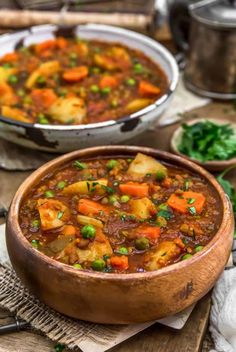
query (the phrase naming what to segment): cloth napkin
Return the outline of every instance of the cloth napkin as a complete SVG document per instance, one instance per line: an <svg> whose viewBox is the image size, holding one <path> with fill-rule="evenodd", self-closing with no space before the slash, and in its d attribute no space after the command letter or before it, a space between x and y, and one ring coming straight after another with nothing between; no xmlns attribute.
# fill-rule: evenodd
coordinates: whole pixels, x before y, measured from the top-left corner
<svg viewBox="0 0 236 352"><path fill-rule="evenodd" d="M215 346L215 349L210 352L236 352L236 267L228 268L229 269L224 271L217 283L213 291L212 302L212 307L210 315L210 329Z"/></svg>
<svg viewBox="0 0 236 352"><path fill-rule="evenodd" d="M84 352L103 352L113 347L155 323L155 321L149 322L143 324L121 325L109 325L95 324L83 321L72 319L56 312L42 303L35 297L24 287L12 268L10 262L7 250L5 238L5 225L0 225L0 306L8 309L19 317L30 323L33 328L39 330L52 340L63 344L70 348L79 348ZM187 309L173 316L162 319L157 322L175 329L181 329L185 324L194 307L193 305Z"/></svg>

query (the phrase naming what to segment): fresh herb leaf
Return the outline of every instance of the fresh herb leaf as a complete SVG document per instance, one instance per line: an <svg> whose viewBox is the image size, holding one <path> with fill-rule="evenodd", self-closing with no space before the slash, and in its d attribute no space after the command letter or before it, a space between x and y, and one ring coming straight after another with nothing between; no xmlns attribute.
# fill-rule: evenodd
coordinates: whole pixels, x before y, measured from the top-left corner
<svg viewBox="0 0 236 352"><path fill-rule="evenodd" d="M162 217L166 219L166 220L170 220L172 216L172 213L170 211L166 210L160 210L157 214L158 217Z"/></svg>
<svg viewBox="0 0 236 352"><path fill-rule="evenodd" d="M236 168L236 165L234 165L230 167L222 172L217 178L217 180L221 185L225 192L231 200L234 212L236 212L236 191L233 186L232 183L224 178L227 173L232 170Z"/></svg>
<svg viewBox="0 0 236 352"><path fill-rule="evenodd" d="M79 160L75 160L77 161L74 161L73 166L81 170L86 169L87 168L87 164L83 162L80 162Z"/></svg>
<svg viewBox="0 0 236 352"><path fill-rule="evenodd" d="M188 208L190 214L192 215L196 215L197 214L196 209L194 206Z"/></svg>
<svg viewBox="0 0 236 352"><path fill-rule="evenodd" d="M204 162L214 160L227 160L231 158L236 156L236 135L233 129L229 124L219 125L207 120L199 122L192 125L182 124L183 134L179 145L178 146L178 150L182 153L194 159Z"/></svg>
<svg viewBox="0 0 236 352"><path fill-rule="evenodd" d="M188 198L187 204L192 204L196 201L195 200L194 198Z"/></svg>
<svg viewBox="0 0 236 352"><path fill-rule="evenodd" d="M63 217L64 212L60 211L57 213L57 218L60 219Z"/></svg>
<svg viewBox="0 0 236 352"><path fill-rule="evenodd" d="M108 194L112 194L116 191L114 189L108 186L102 185L102 187Z"/></svg>

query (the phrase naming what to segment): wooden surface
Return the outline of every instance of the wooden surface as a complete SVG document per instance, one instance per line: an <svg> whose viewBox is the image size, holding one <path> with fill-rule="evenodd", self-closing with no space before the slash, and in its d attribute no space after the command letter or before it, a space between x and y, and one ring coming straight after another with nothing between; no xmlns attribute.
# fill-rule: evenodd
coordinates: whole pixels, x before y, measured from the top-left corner
<svg viewBox="0 0 236 352"><path fill-rule="evenodd" d="M202 351L202 344L207 326L210 307L210 299L208 295L197 304L186 325L181 331L174 331L166 327L156 324L143 332L124 342L110 351L114 352L132 352L136 351L141 352L198 352ZM0 336L0 352L30 352L35 350L35 346L37 346L37 350L46 352L53 351L54 344L43 337L33 332L23 332ZM171 135L179 124L177 124L163 128L157 131L149 131L126 144L140 144L165 150L169 150L169 143ZM0 203L9 206L11 199L20 183L29 175L29 172L9 172L0 170ZM214 103L187 113L185 117L205 117L226 118L230 121L236 121L236 111L233 105L217 103ZM0 325L6 321L5 317L8 316L8 312L0 310ZM234 171L229 175L229 179L236 185L236 172ZM208 348L204 348L204 352L208 351ZM37 152L34 156L37 157Z"/></svg>

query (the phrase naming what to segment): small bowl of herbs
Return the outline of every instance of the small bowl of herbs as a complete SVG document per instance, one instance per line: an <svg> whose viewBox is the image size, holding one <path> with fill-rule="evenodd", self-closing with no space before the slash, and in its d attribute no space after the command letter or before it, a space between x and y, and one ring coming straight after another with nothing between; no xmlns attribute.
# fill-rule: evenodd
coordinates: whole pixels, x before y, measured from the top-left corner
<svg viewBox="0 0 236 352"><path fill-rule="evenodd" d="M225 120L211 119L195 119L182 124L174 133L171 139L171 149L174 153L194 161L211 171L221 171L235 164L236 164L236 124Z"/></svg>

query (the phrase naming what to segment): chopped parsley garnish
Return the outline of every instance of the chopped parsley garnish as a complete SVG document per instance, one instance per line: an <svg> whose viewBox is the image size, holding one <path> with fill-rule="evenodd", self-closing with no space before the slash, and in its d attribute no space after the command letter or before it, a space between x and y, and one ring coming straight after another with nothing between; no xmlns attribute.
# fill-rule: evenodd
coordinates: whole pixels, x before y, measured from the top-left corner
<svg viewBox="0 0 236 352"><path fill-rule="evenodd" d="M184 190L187 191L189 190L189 181L187 178L184 182Z"/></svg>
<svg viewBox="0 0 236 352"><path fill-rule="evenodd" d="M192 215L196 215L197 214L196 209L194 206L188 208L190 214Z"/></svg>
<svg viewBox="0 0 236 352"><path fill-rule="evenodd" d="M178 150L182 153L194 159L204 162L214 160L228 160L236 156L236 136L234 131L230 124L217 124L208 120L198 122L192 125L182 124L183 132L181 140L178 146Z"/></svg>
<svg viewBox="0 0 236 352"><path fill-rule="evenodd" d="M122 221L126 221L127 216L125 215L127 214L122 214L120 217L120 218Z"/></svg>
<svg viewBox="0 0 236 352"><path fill-rule="evenodd" d="M80 162L79 160L75 160L77 161L74 161L73 166L81 170L86 169L87 168L87 164L83 162Z"/></svg>
<svg viewBox="0 0 236 352"><path fill-rule="evenodd" d="M195 201L195 199L193 198L188 198L187 203L189 204L193 204Z"/></svg>
<svg viewBox="0 0 236 352"><path fill-rule="evenodd" d="M57 218L60 219L63 217L64 212L60 211L59 211L57 215Z"/></svg>
<svg viewBox="0 0 236 352"><path fill-rule="evenodd" d="M158 217L162 217L166 219L166 220L170 220L173 214L168 210L162 210L158 211L157 215Z"/></svg>
<svg viewBox="0 0 236 352"><path fill-rule="evenodd" d="M115 192L113 188L109 187L110 186L101 185L104 190L109 194L113 194Z"/></svg>

